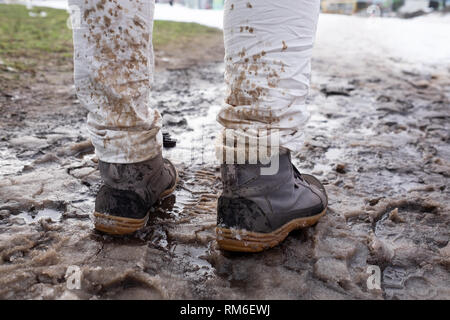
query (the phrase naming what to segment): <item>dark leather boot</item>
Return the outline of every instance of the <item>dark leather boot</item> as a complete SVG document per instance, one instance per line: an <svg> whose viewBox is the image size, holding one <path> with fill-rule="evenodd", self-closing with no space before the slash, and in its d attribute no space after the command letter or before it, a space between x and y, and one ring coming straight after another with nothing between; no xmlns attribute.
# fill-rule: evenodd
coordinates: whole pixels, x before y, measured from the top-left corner
<svg viewBox="0 0 450 320"><path fill-rule="evenodd" d="M258 252L275 246L282 242L292 230L313 225L325 214L327 206L327 197L325 189L321 183L313 176L299 173L291 162L290 153L285 151L279 158L279 171L274 175L261 175L261 164L225 164L221 166L223 186L223 192L218 201L216 234L219 246L225 250L247 252Z"/></svg>
<svg viewBox="0 0 450 320"><path fill-rule="evenodd" d="M115 164L99 161L99 169L104 183L101 187L97 195L95 205L94 219L95 229L110 234L122 235L132 233L144 227L148 220L150 208L155 204L157 200L165 197L172 193L175 189L177 180L177 171L171 162L160 155L155 158L143 162L130 164Z"/></svg>

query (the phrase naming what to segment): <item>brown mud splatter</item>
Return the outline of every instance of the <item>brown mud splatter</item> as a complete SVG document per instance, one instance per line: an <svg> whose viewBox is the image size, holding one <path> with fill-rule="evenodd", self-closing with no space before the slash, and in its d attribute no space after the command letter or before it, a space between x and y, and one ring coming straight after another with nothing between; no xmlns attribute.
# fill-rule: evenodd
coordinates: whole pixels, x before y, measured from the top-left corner
<svg viewBox="0 0 450 320"><path fill-rule="evenodd" d="M450 233L448 114L450 83L449 73L440 66L431 66L420 71L410 72L412 66L375 57L369 65L355 60L335 60L335 51L318 51L313 62L313 76L310 101L312 118L304 130L306 141L301 153L292 157L302 172L314 174L325 183L330 199L329 212L315 227L292 233L284 243L269 251L255 255L234 254L218 251L214 240L215 200L220 192L220 180L215 161L198 147L209 146L219 129L214 118L224 100L223 63L159 71L155 76L154 95L163 118L173 117L164 128L179 140L176 148L164 151L178 166L181 179L174 196L156 208L148 225L140 232L130 237L118 238L105 236L93 231L90 219L95 194L100 184L96 158L89 143L85 123L86 114L75 97L71 70L49 69L16 82L10 74L2 72L0 79L0 107L3 119L0 130L0 297L6 299L117 299L121 298L262 299L440 299L449 299ZM65 275L69 265L79 265L83 274L81 290L67 290ZM367 269L370 264L381 268L381 290L368 290L367 285ZM320 90L324 85L333 93L343 88L349 95L326 95Z"/></svg>

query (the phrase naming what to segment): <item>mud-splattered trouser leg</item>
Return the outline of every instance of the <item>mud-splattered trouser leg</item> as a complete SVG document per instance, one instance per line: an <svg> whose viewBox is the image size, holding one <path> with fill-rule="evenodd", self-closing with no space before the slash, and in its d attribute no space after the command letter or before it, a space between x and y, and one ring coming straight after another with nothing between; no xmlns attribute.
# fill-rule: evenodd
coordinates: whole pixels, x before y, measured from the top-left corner
<svg viewBox="0 0 450 320"><path fill-rule="evenodd" d="M88 109L88 129L97 154L100 160L111 163L136 163L152 158L161 152L162 138L160 130L161 126L161 118L159 113L151 108L149 93L154 67L152 41L154 0L69 0L74 30L74 50L75 86L78 97L82 105Z"/></svg>
<svg viewBox="0 0 450 320"><path fill-rule="evenodd" d="M320 4L320 0L251 0L247 1L225 0L224 20L225 62L226 66L225 77L228 88L225 107L219 113L218 120L224 127L223 135L219 137L217 151L226 151L243 145L255 147L263 139L270 145L271 141L293 151L298 151L302 145L302 129L309 117L305 103L310 84L310 63ZM219 154L219 160L225 159L225 154ZM238 142L246 140L245 144Z"/></svg>

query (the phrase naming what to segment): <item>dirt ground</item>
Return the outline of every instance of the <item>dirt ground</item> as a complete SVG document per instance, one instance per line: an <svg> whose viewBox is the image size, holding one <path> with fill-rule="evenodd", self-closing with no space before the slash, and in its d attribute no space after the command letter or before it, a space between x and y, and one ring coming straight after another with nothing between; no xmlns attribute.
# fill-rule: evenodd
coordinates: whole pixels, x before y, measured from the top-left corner
<svg viewBox="0 0 450 320"><path fill-rule="evenodd" d="M204 47L194 43L192 50L174 47L156 54L158 71L155 77L154 96L158 108L164 116L165 130L178 140L176 148L164 150L166 156L174 160L180 172L181 181L174 195L155 208L149 223L142 231L126 238L115 238L95 232L90 218L100 181L96 159L88 139L85 123L86 114L75 97L70 64L62 67L49 66L18 79L14 71L3 70L0 85L0 107L2 120L0 128L0 299L155 299L217 299L362 299L385 299L450 298L450 243L449 190L450 158L449 137L450 67L434 65L419 66L398 59L375 56L358 59L351 55L340 54L338 60L333 47L319 42L314 55L311 97L308 102L313 117L305 129L306 145L293 159L302 172L315 174L325 183L330 200L329 212L315 227L294 232L279 246L261 254L234 254L217 250L215 239L215 204L221 184L211 147L218 129L214 115L223 103L223 47L219 38ZM81 289L68 289L65 277L69 266L77 266L82 270ZM373 264L381 269L381 289L368 289L368 268Z"/></svg>

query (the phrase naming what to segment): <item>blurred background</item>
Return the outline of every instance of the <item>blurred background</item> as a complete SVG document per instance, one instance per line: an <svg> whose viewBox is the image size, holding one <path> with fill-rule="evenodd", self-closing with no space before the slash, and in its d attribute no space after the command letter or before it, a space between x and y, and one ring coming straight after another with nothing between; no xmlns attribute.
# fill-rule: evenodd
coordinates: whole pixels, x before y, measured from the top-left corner
<svg viewBox="0 0 450 320"><path fill-rule="evenodd" d="M321 0L321 12L328 13L369 15L388 16L396 16L408 18L436 11L449 11L450 4L450 0ZM174 5L180 5L195 9L203 9L222 10L224 6L224 0L156 0L156 3ZM0 0L0 3L27 3L42 4L53 7L63 7L68 0Z"/></svg>
<svg viewBox="0 0 450 320"><path fill-rule="evenodd" d="M449 10L450 0L321 0L321 6L322 12L327 13L374 15L383 16L391 16L410 17L428 13L432 11ZM164 3L177 4L184 5L190 8L203 9L212 9L219 10L223 9L224 1L220 0L158 0L155 2Z"/></svg>

